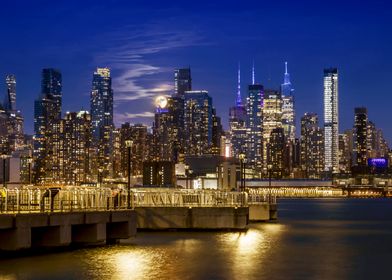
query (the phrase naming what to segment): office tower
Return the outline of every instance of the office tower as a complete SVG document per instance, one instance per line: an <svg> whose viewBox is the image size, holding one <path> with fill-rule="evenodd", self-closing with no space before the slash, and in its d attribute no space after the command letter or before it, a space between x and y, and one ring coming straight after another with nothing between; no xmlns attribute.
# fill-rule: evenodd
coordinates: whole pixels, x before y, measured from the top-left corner
<svg viewBox="0 0 392 280"><path fill-rule="evenodd" d="M91 115L86 111L81 111L79 112L67 112L63 120L64 126L63 132L61 136L63 138L64 160L64 172L63 179L66 184L79 185L83 183L92 182L92 164L90 155L91 155L92 142L91 125Z"/></svg>
<svg viewBox="0 0 392 280"><path fill-rule="evenodd" d="M246 144L247 140L247 133L246 120L247 118L246 109L242 102L240 80L240 69L238 69L238 84L235 106L229 108L229 140L231 144L231 152L233 157L239 158L240 153L247 154Z"/></svg>
<svg viewBox="0 0 392 280"><path fill-rule="evenodd" d="M212 142L212 98L209 96L207 91L202 90L198 91L185 91L184 108L184 127L185 145L184 150L186 155L198 155L209 154Z"/></svg>
<svg viewBox="0 0 392 280"><path fill-rule="evenodd" d="M60 71L53 69L43 69L42 73L41 94L34 104L34 150L33 154L34 158L34 182L39 183L52 182L56 179L59 179L60 165L61 167L60 158L62 157L58 134L62 128L61 123L62 83L62 77Z"/></svg>
<svg viewBox="0 0 392 280"><path fill-rule="evenodd" d="M247 152L246 150L247 165L252 168L255 172L256 177L261 177L261 172L263 160L262 155L262 127L263 109L264 91L264 87L260 84L253 84L248 86L248 93L246 110L247 116L246 122L247 134L246 146Z"/></svg>
<svg viewBox="0 0 392 280"><path fill-rule="evenodd" d="M368 137L367 133L368 125L368 120L367 109L363 107L359 107L354 109L355 114L354 131L354 152L357 166L364 167L367 165L367 150L368 146L367 143Z"/></svg>
<svg viewBox="0 0 392 280"><path fill-rule="evenodd" d="M353 138L352 140L353 135L352 130L348 130L343 133L344 134L339 134L339 172L342 174L346 174L350 173L351 169L352 155L352 148Z"/></svg>
<svg viewBox="0 0 392 280"><path fill-rule="evenodd" d="M61 73L57 70L52 68L47 68L42 70L42 72L41 93L54 102L54 109L55 113L57 113L56 119L61 119L62 97L62 77Z"/></svg>
<svg viewBox="0 0 392 280"><path fill-rule="evenodd" d="M287 62L285 62L285 68L284 81L281 86L282 104L282 124L287 141L294 142L295 138L296 130L295 119L294 98L293 94L294 90L290 81L290 76L288 72L287 66Z"/></svg>
<svg viewBox="0 0 392 280"><path fill-rule="evenodd" d="M143 162L148 160L148 156L147 147L149 143L147 137L147 126L140 124L131 125L128 123L124 123L121 127L120 132L121 138L120 142L121 150L121 172L124 177L128 176L127 175L128 159L128 149L126 145L126 140L132 140L131 153L131 175L136 176L142 175L143 169Z"/></svg>
<svg viewBox="0 0 392 280"><path fill-rule="evenodd" d="M324 69L324 142L325 164L325 171L336 173L339 171L339 153L338 149L339 145L339 141L338 137L339 131L338 98L338 72L337 68L331 68L327 69Z"/></svg>
<svg viewBox="0 0 392 280"><path fill-rule="evenodd" d="M223 128L221 122L221 118L216 114L216 110L217 109L213 108L212 113L212 136L211 151L210 153L214 155L220 155L221 153L221 138L224 134Z"/></svg>
<svg viewBox="0 0 392 280"><path fill-rule="evenodd" d="M103 176L109 176L112 172L112 154L113 150L112 141L112 134L114 126L113 121L113 92L111 82L110 68L97 68L93 75L92 88L90 99L92 125L93 143L96 147L98 152L98 168L103 168Z"/></svg>
<svg viewBox="0 0 392 280"><path fill-rule="evenodd" d="M301 120L301 167L305 174L305 178L312 178L314 179L321 178L321 175L324 169L324 151L323 134L323 130L319 126L318 118L317 114L313 113L305 113Z"/></svg>
<svg viewBox="0 0 392 280"><path fill-rule="evenodd" d="M179 162L180 157L184 152L184 97L179 97L173 96L167 99L167 106L168 112L170 116L170 131L172 142L172 160L175 162Z"/></svg>
<svg viewBox="0 0 392 280"><path fill-rule="evenodd" d="M154 159L162 161L174 161L175 153L175 142L178 141L176 127L173 123L173 114L169 110L168 105L169 101L165 96L161 96L156 98L156 107L154 121L153 125L154 143Z"/></svg>
<svg viewBox="0 0 392 280"><path fill-rule="evenodd" d="M280 92L275 90L265 90L264 95L264 105L262 111L262 134L263 148L262 152L263 154L263 170L266 175L268 163L268 149L270 138L272 131L276 128L282 128L282 100Z"/></svg>
<svg viewBox="0 0 392 280"><path fill-rule="evenodd" d="M277 127L272 130L270 136L268 144L268 156L267 154L268 163L267 167L273 178L281 178L284 172L284 156L286 153L286 142L284 133L284 129L281 127Z"/></svg>
<svg viewBox="0 0 392 280"><path fill-rule="evenodd" d="M4 109L7 111L15 111L16 109L16 80L15 75L10 74L12 75L6 75L6 86L7 90L4 103Z"/></svg>
<svg viewBox="0 0 392 280"><path fill-rule="evenodd" d="M16 108L16 80L15 75L10 74L6 76L6 92L4 102L4 112L2 112L6 115L7 123L7 130L6 135L2 135L8 139L7 148L8 152L12 152L22 148L24 139L23 126L24 121L22 116L20 112Z"/></svg>
<svg viewBox="0 0 392 280"><path fill-rule="evenodd" d="M389 147L385 139L384 139L382 130L377 128L373 121L368 121L367 128L367 158L387 157L388 151L389 151Z"/></svg>
<svg viewBox="0 0 392 280"><path fill-rule="evenodd" d="M181 69L176 69L174 72L175 83L174 84L174 96L177 97L184 97L185 92L187 91L191 91L192 89L191 69L189 68L185 68Z"/></svg>

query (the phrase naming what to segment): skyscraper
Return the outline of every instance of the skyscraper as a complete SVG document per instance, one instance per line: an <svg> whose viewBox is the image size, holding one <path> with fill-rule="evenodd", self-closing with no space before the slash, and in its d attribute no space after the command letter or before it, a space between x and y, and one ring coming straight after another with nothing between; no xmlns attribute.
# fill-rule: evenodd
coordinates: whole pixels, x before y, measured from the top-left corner
<svg viewBox="0 0 392 280"><path fill-rule="evenodd" d="M284 131L285 136L287 141L294 142L295 138L296 130L295 119L294 98L293 94L294 90L290 81L290 76L288 72L287 66L287 62L285 62L285 68L284 81L281 87L282 103L283 101L282 108L282 124Z"/></svg>
<svg viewBox="0 0 392 280"><path fill-rule="evenodd" d="M180 97L184 97L185 91L191 91L192 89L191 69L189 68L184 68L182 69L176 69L174 72L175 81L174 86L174 96Z"/></svg>
<svg viewBox="0 0 392 280"><path fill-rule="evenodd" d="M52 182L52 181L60 178L60 169L62 154L59 143L60 139L58 134L61 127L62 82L61 73L57 70L50 68L42 70L41 94L34 104L34 150L33 154L35 163L34 166L34 181L38 183Z"/></svg>
<svg viewBox="0 0 392 280"><path fill-rule="evenodd" d="M363 107L359 107L354 109L355 116L354 129L354 153L356 161L356 165L364 168L367 164L367 147L368 147L367 143L368 137L367 138L368 120L367 109Z"/></svg>
<svg viewBox="0 0 392 280"><path fill-rule="evenodd" d="M23 118L20 112L16 107L16 80L15 75L10 74L6 76L6 92L4 102L4 116L7 121L6 135L3 135L3 137L7 138L6 144L8 152L11 152L16 150L23 145L24 136L23 129Z"/></svg>
<svg viewBox="0 0 392 280"><path fill-rule="evenodd" d="M280 92L275 90L265 90L264 95L264 104L262 112L263 117L262 126L263 156L263 168L265 175L267 170L268 164L268 151L269 143L272 131L276 128L282 128L282 100Z"/></svg>
<svg viewBox="0 0 392 280"><path fill-rule="evenodd" d="M263 154L262 153L262 131L264 92L264 87L260 84L253 84L248 86L248 93L246 109L247 117L246 123L247 133L246 147L247 151L246 154L247 162L248 166L254 168L256 177L260 177L263 160L262 159Z"/></svg>
<svg viewBox="0 0 392 280"><path fill-rule="evenodd" d="M16 80L15 75L10 74L12 75L6 75L6 84L7 90L4 103L4 109L7 111L15 111L16 109Z"/></svg>
<svg viewBox="0 0 392 280"><path fill-rule="evenodd" d="M327 69L324 69L324 142L325 164L325 171L335 173L339 172L339 136L339 125L338 102L338 72L337 68L331 68Z"/></svg>
<svg viewBox="0 0 392 280"><path fill-rule="evenodd" d="M321 175L324 169L324 151L323 130L319 127L319 123L317 114L313 113L305 113L301 120L301 147L300 151L301 155L301 169L305 172L305 177L314 179L321 178Z"/></svg>
<svg viewBox="0 0 392 280"><path fill-rule="evenodd" d="M286 150L286 142L283 127L277 127L272 130L270 136L268 147L268 164L272 167L271 174L274 178L281 178L284 172L284 157Z"/></svg>
<svg viewBox="0 0 392 280"><path fill-rule="evenodd" d="M212 141L212 100L207 91L202 90L200 91L185 91L184 116L185 155L200 155L209 154L210 152Z"/></svg>
<svg viewBox="0 0 392 280"><path fill-rule="evenodd" d="M91 144L92 140L91 129L91 115L86 111L81 111L79 112L67 112L64 118L64 128L62 136L63 140L64 158L64 177L64 181L69 184L78 185L82 183L91 182L92 180Z"/></svg>
<svg viewBox="0 0 392 280"><path fill-rule="evenodd" d="M113 92L111 82L110 68L97 68L93 75L92 88L90 99L91 115L92 124L93 144L97 148L98 156L98 168L102 168L105 170L103 175L108 176L112 171L111 165L112 149L112 133L114 128L113 119Z"/></svg>
<svg viewBox="0 0 392 280"><path fill-rule="evenodd" d="M229 108L229 138L231 145L232 157L238 158L241 153L247 154L246 144L247 138L246 117L247 117L246 113L246 109L242 102L240 80L241 82L240 69L239 67L238 72L238 82L236 98L235 102L235 106Z"/></svg>

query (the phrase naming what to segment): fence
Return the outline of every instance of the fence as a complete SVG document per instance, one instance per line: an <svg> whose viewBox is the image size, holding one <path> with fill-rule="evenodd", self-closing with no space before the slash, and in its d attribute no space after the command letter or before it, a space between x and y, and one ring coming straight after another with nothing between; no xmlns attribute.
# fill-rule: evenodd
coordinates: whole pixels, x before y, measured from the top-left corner
<svg viewBox="0 0 392 280"><path fill-rule="evenodd" d="M4 189L0 190L0 213L40 212L56 212L89 211L119 210L128 208L128 191L121 189L99 188L88 188L75 187L63 189L54 188L48 189L33 188L15 189ZM248 194L244 192L229 192L206 190L170 190L169 189L156 191L140 190L132 190L129 196L131 208L138 207L239 207L248 205Z"/></svg>

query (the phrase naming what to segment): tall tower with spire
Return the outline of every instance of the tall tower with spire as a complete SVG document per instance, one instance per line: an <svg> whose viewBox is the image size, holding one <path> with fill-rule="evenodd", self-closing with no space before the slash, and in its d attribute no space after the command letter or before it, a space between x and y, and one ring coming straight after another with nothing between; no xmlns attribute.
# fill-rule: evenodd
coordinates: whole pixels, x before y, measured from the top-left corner
<svg viewBox="0 0 392 280"><path fill-rule="evenodd" d="M247 119L246 123L247 131L246 142L247 151L246 155L247 159L247 165L253 169L255 173L254 175L256 178L260 178L262 169L263 156L262 145L262 129L263 117L264 95L264 89L263 85L255 83L255 73L254 62L252 68L252 84L248 86L248 92L246 108Z"/></svg>
<svg viewBox="0 0 392 280"><path fill-rule="evenodd" d="M238 64L237 82L237 90L235 106L229 108L229 135L231 146L231 155L238 158L241 153L245 153L246 143L245 144L246 138L246 110L242 100L241 93L241 79L240 64Z"/></svg>
<svg viewBox="0 0 392 280"><path fill-rule="evenodd" d="M294 142L296 134L295 116L294 99L293 93L294 91L290 79L290 75L288 72L288 66L286 61L285 63L285 67L284 80L282 85L281 83L281 92L283 104L282 107L282 123L284 131L285 136L288 141Z"/></svg>

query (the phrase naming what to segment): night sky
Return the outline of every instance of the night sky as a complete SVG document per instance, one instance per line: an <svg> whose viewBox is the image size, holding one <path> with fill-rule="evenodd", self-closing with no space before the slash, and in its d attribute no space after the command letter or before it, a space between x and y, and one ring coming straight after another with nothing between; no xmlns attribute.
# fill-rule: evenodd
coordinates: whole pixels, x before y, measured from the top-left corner
<svg viewBox="0 0 392 280"><path fill-rule="evenodd" d="M241 61L242 83L242 96L246 97L246 86L251 80L251 66L254 59L256 70L256 81L261 83L267 88L278 88L283 79L284 61L288 61L291 78L295 90L297 123L304 112L318 112L322 122L323 94L323 67L339 67L339 88L340 132L353 126L354 106L368 106L369 119L375 122L377 127L382 128L388 140L392 144L391 108L392 100L392 5L385 1L293 1L230 1L211 3L199 1L2 1L0 12L0 80L1 100L5 93L5 75L10 72L17 75L17 106L25 117L25 129L27 133L33 133L33 101L38 97L40 90L41 68L52 67L62 70L63 78L63 112L90 108L89 103L92 75L97 66L107 66L111 68L115 95L115 120L117 126L126 121L133 123L140 122L151 125L154 108L152 99L159 94L170 94L173 87L173 69L191 66L194 89L207 89L213 98L214 104L227 129L228 108L234 104L236 95L238 62Z"/></svg>

